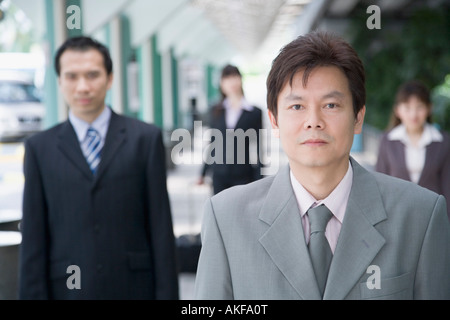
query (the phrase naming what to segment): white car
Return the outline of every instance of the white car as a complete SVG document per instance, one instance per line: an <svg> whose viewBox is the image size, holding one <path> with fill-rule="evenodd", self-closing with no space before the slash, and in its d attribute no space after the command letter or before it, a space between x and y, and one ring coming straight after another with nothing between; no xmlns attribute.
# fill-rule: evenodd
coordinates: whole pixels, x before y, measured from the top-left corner
<svg viewBox="0 0 450 320"><path fill-rule="evenodd" d="M35 85L32 77L25 73L6 71L0 72L0 141L10 141L19 140L42 130L45 113L45 106L42 102L40 91Z"/></svg>

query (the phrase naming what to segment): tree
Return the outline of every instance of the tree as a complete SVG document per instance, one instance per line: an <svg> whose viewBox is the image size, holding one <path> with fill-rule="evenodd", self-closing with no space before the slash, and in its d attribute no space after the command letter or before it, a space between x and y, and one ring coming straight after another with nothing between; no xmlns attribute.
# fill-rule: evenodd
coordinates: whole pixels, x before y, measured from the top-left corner
<svg viewBox="0 0 450 320"><path fill-rule="evenodd" d="M360 27L366 23L367 15L364 7L357 8L352 19L350 31L353 45L362 59L366 70L367 105L366 122L380 129L385 129L390 115L396 90L405 81L412 79L420 79L431 89L434 108L433 120L445 130L450 130L450 80L444 80L450 76L450 9L447 5L436 9L421 7L413 9L391 16L382 15L382 29L370 29Z"/></svg>

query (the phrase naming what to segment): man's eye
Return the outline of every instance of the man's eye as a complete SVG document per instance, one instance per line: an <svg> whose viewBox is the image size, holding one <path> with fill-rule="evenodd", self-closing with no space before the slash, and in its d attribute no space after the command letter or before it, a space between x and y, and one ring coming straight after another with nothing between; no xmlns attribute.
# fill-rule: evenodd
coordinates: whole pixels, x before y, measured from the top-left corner
<svg viewBox="0 0 450 320"><path fill-rule="evenodd" d="M296 104L297 105L293 105L291 108L295 110L300 110L302 107L302 105Z"/></svg>
<svg viewBox="0 0 450 320"><path fill-rule="evenodd" d="M87 77L90 79L96 79L94 78L98 77L98 73L96 72L91 72L87 74Z"/></svg>
<svg viewBox="0 0 450 320"><path fill-rule="evenodd" d="M333 103L329 103L325 106L328 108L333 109L337 107L337 104Z"/></svg>

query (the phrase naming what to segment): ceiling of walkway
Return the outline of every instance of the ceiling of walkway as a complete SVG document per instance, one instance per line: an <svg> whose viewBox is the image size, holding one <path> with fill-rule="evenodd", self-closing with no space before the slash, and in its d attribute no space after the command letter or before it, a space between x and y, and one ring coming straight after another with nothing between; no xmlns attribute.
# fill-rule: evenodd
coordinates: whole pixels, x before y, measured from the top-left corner
<svg viewBox="0 0 450 320"><path fill-rule="evenodd" d="M290 38L315 28L321 19L339 20L347 18L358 5L364 6L377 5L380 9L383 15L402 17L415 7L425 4L436 7L450 0L323 0L199 0L191 0L191 5L200 8L225 37L240 53L247 54L253 53L264 45L268 47L278 48Z"/></svg>
<svg viewBox="0 0 450 320"><path fill-rule="evenodd" d="M192 0L190 4L203 10L205 14L222 33L227 40L239 51L243 53L249 53L259 48L269 35L274 35L280 37L286 30L302 12L305 6L311 2L311 0L273 0L269 1L261 0Z"/></svg>
<svg viewBox="0 0 450 320"><path fill-rule="evenodd" d="M288 0L166 0L162 1L134 0L81 0L83 26L83 30L89 34L95 32L116 15L125 14L130 18L132 32L131 36L132 44L136 46L156 32L160 35L159 46L163 50L172 47L177 55L196 55L217 63L234 55L255 58L256 54L267 54L272 57L281 47L296 36L316 28L324 21L342 21L349 17L358 5L367 7L371 5L379 5L383 17L388 15L400 17L416 6L425 4L436 7L450 2L450 0ZM35 26L42 29L45 23L43 10L37 10L40 2L42 7L45 0L9 0L19 5L35 22ZM335 25L331 23L327 27L332 29Z"/></svg>

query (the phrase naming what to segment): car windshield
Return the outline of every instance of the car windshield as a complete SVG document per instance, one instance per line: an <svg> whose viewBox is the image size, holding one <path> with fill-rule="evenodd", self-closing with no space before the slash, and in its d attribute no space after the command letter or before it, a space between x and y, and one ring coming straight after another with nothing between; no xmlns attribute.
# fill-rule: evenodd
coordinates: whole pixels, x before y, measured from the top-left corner
<svg viewBox="0 0 450 320"><path fill-rule="evenodd" d="M0 81L0 103L10 103L33 102L40 102L40 97L39 99L37 88L32 84L23 83L19 82L7 81Z"/></svg>

